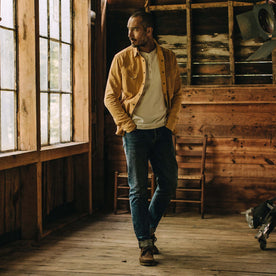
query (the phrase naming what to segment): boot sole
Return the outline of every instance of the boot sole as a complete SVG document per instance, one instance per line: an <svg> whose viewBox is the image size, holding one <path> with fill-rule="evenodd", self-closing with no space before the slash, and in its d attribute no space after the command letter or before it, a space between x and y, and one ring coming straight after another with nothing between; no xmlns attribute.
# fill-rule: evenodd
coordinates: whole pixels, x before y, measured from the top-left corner
<svg viewBox="0 0 276 276"><path fill-rule="evenodd" d="M157 265L157 262L156 261L144 262L140 260L140 265L145 266L153 266Z"/></svg>

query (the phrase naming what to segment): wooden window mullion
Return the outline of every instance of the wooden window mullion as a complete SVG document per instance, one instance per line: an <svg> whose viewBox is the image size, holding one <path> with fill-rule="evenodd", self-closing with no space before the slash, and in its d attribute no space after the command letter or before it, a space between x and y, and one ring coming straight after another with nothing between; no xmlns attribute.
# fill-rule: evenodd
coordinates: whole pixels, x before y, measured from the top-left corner
<svg viewBox="0 0 276 276"><path fill-rule="evenodd" d="M1 65L0 68L0 108L1 106L1 99L2 101L1 93L2 95L1 91L2 93L1 80ZM1 112L0 113L0 140L1 142L2 141L1 137L2 139L1 123L2 119ZM0 21L2 20L1 7L1 0L0 1ZM2 143L0 142L0 153L2 150ZM0 55L0 65L1 63L1 53ZM1 52L1 43L0 45L0 54Z"/></svg>
<svg viewBox="0 0 276 276"><path fill-rule="evenodd" d="M1 144L2 138L2 133L1 122L0 124L0 153L2 150L2 142ZM0 87L0 106L1 108L2 98L2 94L1 85ZM2 120L2 112L0 112L0 123ZM0 79L0 85L1 83L1 77ZM0 72L0 77L1 75L1 70ZM1 69L1 65L0 67Z"/></svg>

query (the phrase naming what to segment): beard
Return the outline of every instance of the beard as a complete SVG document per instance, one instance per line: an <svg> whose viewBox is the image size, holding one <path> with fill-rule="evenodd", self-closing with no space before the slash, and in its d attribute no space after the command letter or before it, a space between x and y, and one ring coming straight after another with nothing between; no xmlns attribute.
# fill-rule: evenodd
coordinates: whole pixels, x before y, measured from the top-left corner
<svg viewBox="0 0 276 276"><path fill-rule="evenodd" d="M147 40L145 39L136 40L138 39L131 39L130 41L132 46L136 48L142 47L146 46L147 42Z"/></svg>

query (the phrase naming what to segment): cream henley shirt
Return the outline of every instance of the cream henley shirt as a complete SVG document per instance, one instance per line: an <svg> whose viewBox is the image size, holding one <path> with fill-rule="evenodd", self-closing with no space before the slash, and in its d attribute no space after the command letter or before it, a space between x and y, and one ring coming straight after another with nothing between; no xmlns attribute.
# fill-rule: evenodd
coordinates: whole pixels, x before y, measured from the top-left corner
<svg viewBox="0 0 276 276"><path fill-rule="evenodd" d="M136 125L138 129L153 129L161 127L166 125L167 115L167 111L162 90L161 78L156 48L149 53L143 52L139 52L146 61L146 79L144 88L143 93L140 99L133 112L132 119Z"/></svg>

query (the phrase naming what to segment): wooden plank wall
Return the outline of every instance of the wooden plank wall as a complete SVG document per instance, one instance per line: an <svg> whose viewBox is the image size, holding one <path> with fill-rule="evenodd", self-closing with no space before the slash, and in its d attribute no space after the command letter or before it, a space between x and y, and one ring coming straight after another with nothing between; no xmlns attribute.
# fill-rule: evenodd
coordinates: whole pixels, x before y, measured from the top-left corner
<svg viewBox="0 0 276 276"><path fill-rule="evenodd" d="M206 212L217 213L237 213L276 195L276 120L276 103L238 103L227 101L227 90L222 88L212 89L201 89L201 99L209 97L209 103L195 103L199 93L200 88L190 91L183 88L184 98L177 128L177 134L187 136L201 136L205 134L209 136L210 144L207 150L207 159ZM113 188L113 171L126 171L126 166L121 137L114 136L115 129L112 117L106 116L106 150L107 174L109 186L109 200L112 201ZM229 94L234 98L240 99L244 96L242 92L248 91L246 88L242 89L234 87ZM247 95L250 98L257 97L266 89L258 88L256 94L254 88L252 93ZM268 94L264 99L276 97L276 89L267 89ZM215 99L221 97L217 93L225 94L226 101L212 104Z"/></svg>
<svg viewBox="0 0 276 276"><path fill-rule="evenodd" d="M214 212L238 212L265 200L275 196L276 172L275 168L276 154L276 127L275 122L276 104L275 100L276 94L276 89L271 87L255 87L199 88L183 89L183 104L177 129L179 134L194 136L206 134L210 137L211 143L207 150L207 187L206 192L207 210Z"/></svg>
<svg viewBox="0 0 276 276"><path fill-rule="evenodd" d="M42 211L44 228L51 228L49 224L54 221L69 214L88 212L88 206L87 204L89 195L88 184L88 158L87 154L82 155L71 156L67 158L57 159L42 163L42 177L43 181L42 186Z"/></svg>
<svg viewBox="0 0 276 276"><path fill-rule="evenodd" d="M188 59L187 46L187 32L186 11L181 10L161 12L156 10L157 30L159 43L165 47L172 49L176 54L181 71L181 75L183 82L183 98L179 121L177 127L178 134L189 136L208 135L211 143L208 149L207 168L206 213L234 213L242 211L260 202L276 195L275 185L276 181L275 165L276 157L276 123L275 119L276 107L276 88L273 84L273 77L271 56L261 61L247 63L246 58L260 46L261 42L254 40L243 42L234 18L233 33L234 69L234 79L232 73L230 52L228 12L227 8L202 9L192 10L192 60L191 85L187 85L188 81L187 66ZM129 44L127 37L126 24L129 14L139 5L134 1L130 1L130 10L124 10L120 5L120 1L110 1L109 11L107 15L108 51L108 61L110 62L114 54ZM115 127L111 116L106 111L105 122L105 155L107 180L108 200L112 202L113 198L113 174L115 170L126 171L126 166L121 137L115 137ZM152 4L183 4L183 1L161 1L151 1ZM250 7L234 7L234 15L250 9ZM197 3L203 1L191 1Z"/></svg>
<svg viewBox="0 0 276 276"><path fill-rule="evenodd" d="M45 232L52 227L52 222L58 224L60 218L65 218L69 215L88 213L89 209L88 203L88 183L89 179L88 174L88 154L81 154L64 158L43 162L42 167L42 209L43 227ZM33 233L33 229L36 229L37 225L33 220L33 216L36 216L35 207L37 203L35 187L36 187L36 165L30 165L21 167L0 171L0 244L29 235L29 232Z"/></svg>
<svg viewBox="0 0 276 276"><path fill-rule="evenodd" d="M20 208L21 204L20 197L20 170L16 169L11 169L9 170L0 172L0 205L1 203L0 210L0 235L7 234L2 238L8 240L13 238L13 237L18 235L20 229L21 215Z"/></svg>
<svg viewBox="0 0 276 276"><path fill-rule="evenodd" d="M0 171L0 244L8 242L12 240L20 238L23 235L29 237L27 232L33 232L37 225L31 221L34 220L29 216L36 216L34 209L29 209L30 206L35 206L36 202L33 197L35 182L35 165L30 165L21 167ZM23 221L27 224L22 223Z"/></svg>

